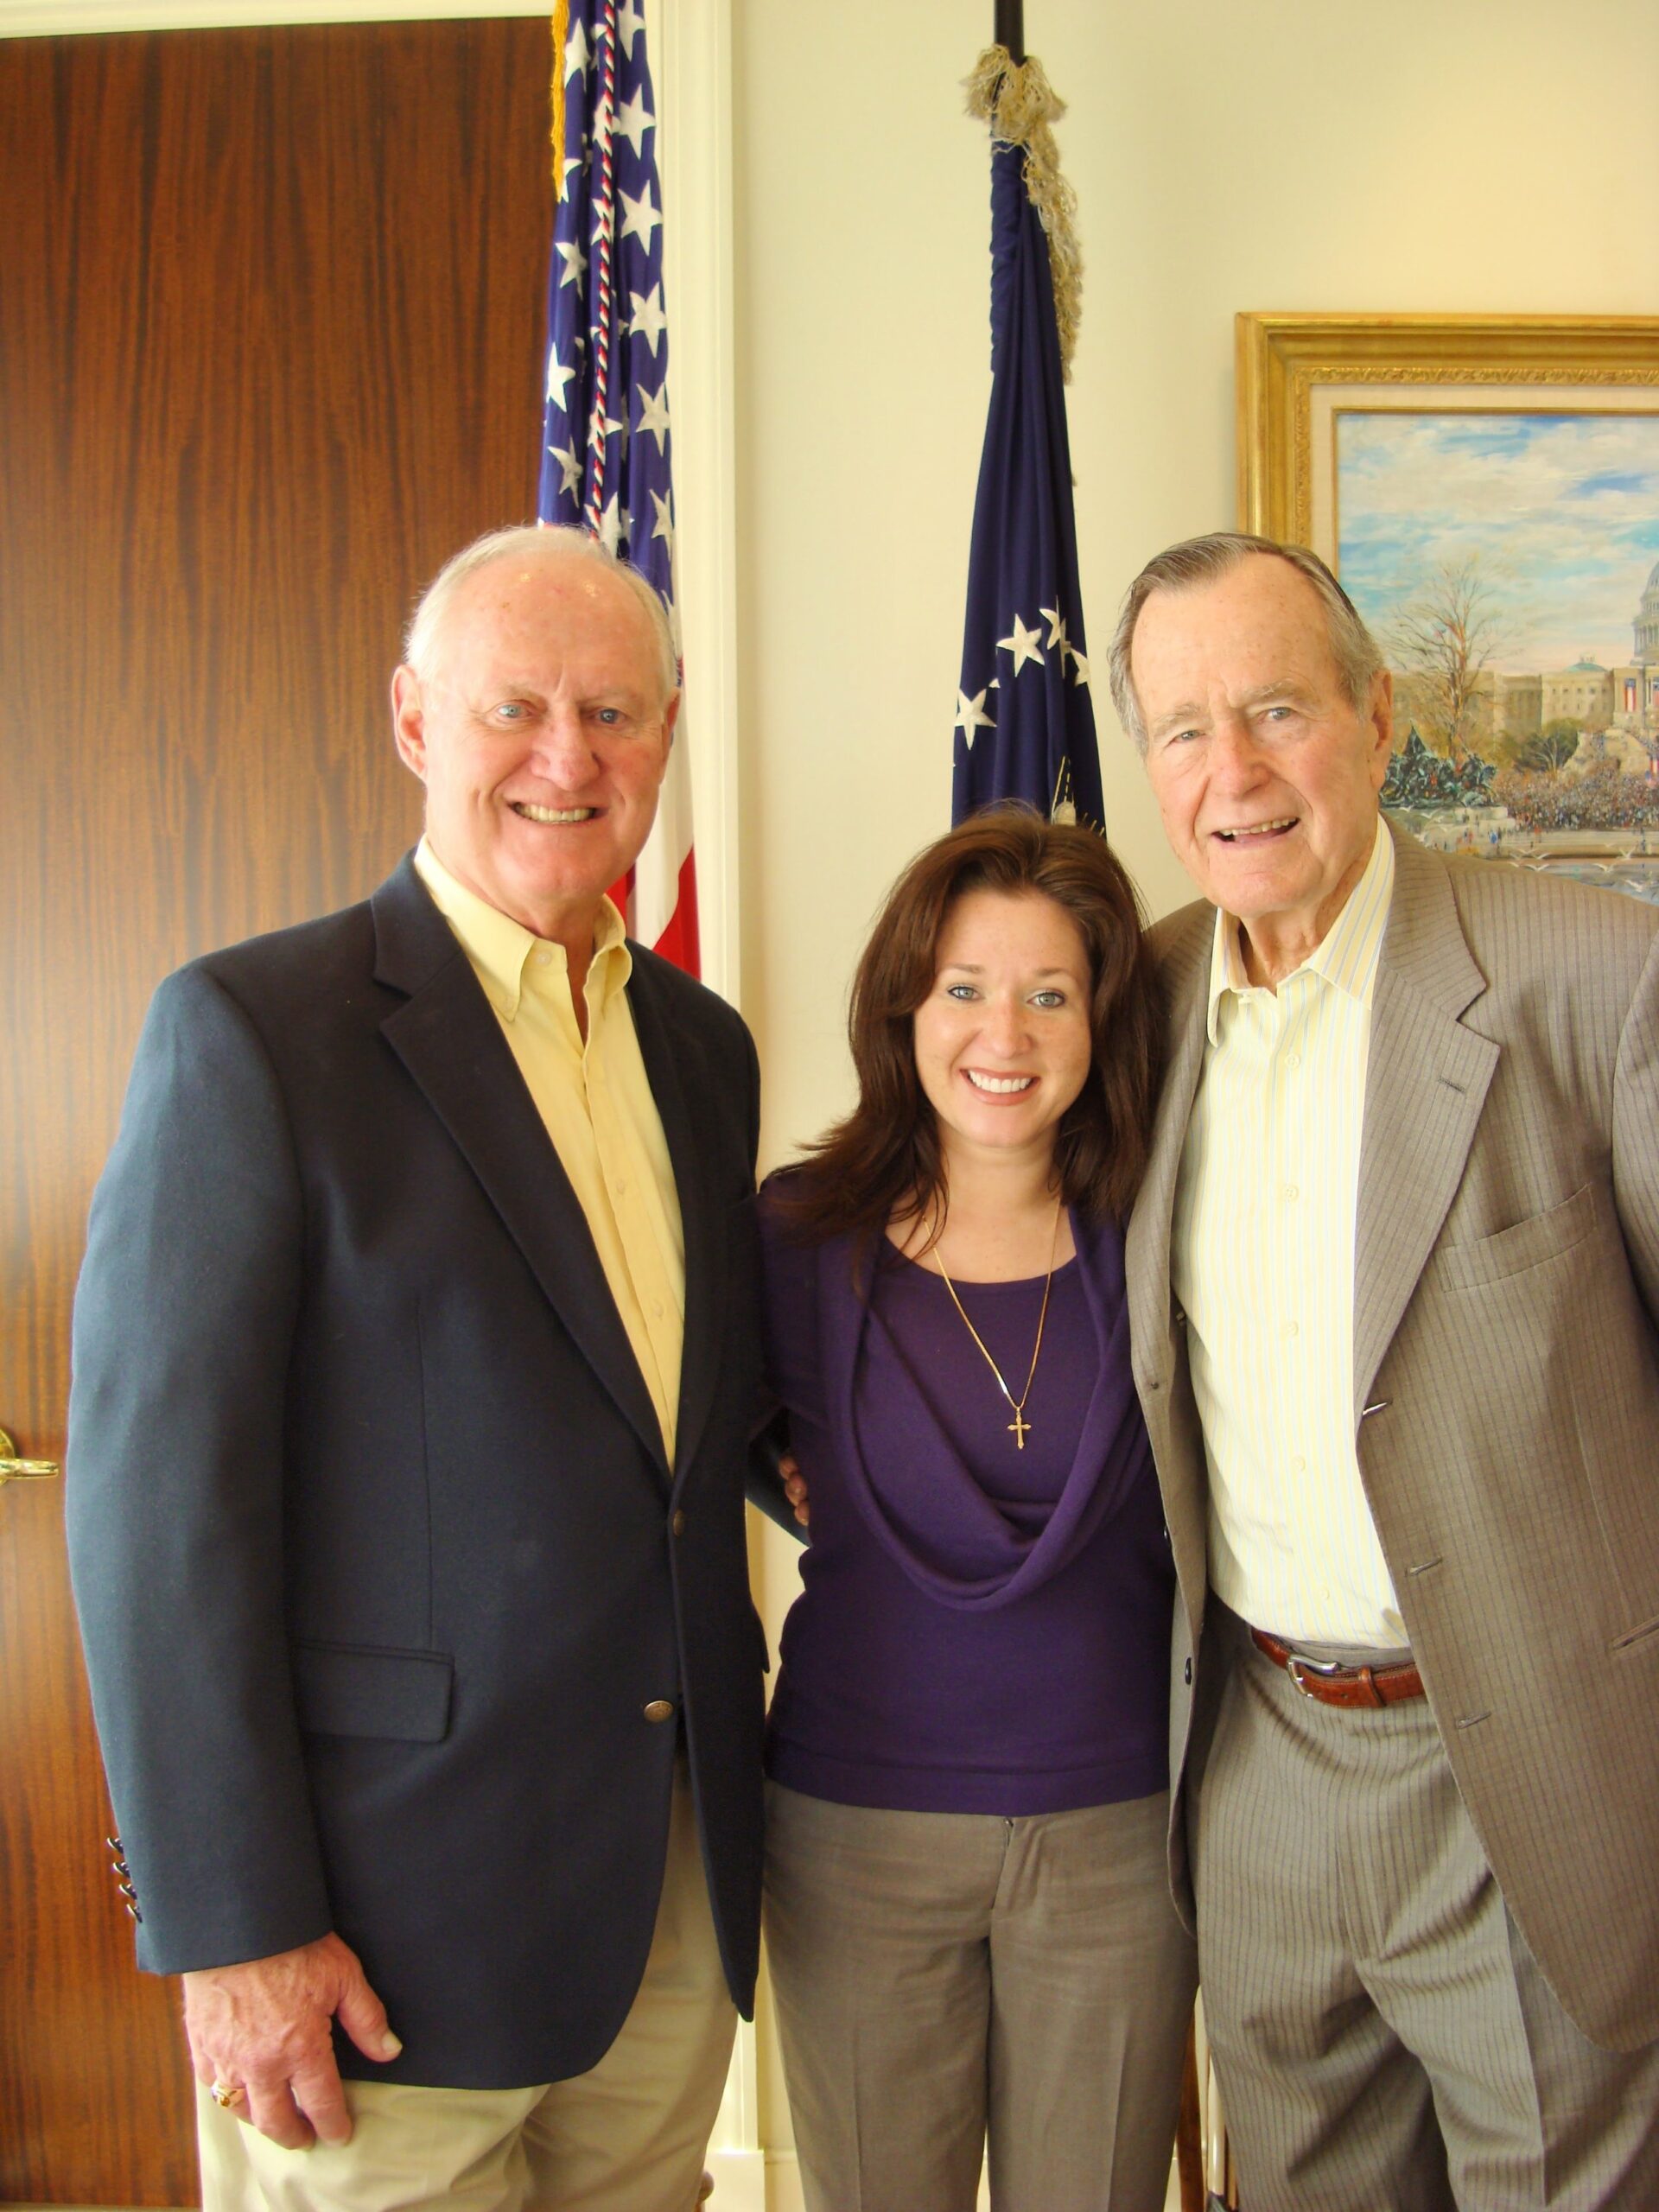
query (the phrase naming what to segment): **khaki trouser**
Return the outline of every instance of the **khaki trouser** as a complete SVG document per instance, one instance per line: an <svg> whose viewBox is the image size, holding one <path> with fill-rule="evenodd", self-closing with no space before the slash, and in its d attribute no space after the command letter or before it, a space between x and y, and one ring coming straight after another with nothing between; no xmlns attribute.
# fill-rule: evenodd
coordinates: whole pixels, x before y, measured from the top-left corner
<svg viewBox="0 0 1659 2212"><path fill-rule="evenodd" d="M408 2212L423 2206L448 2212L692 2212L729 2062L736 2018L721 1967L687 1784L677 1778L664 1887L645 1974L627 2018L607 2055L588 2073L550 2085L505 2091L458 2090L355 2081L346 2084L355 2129L348 2145L286 2151L216 2107L204 2088L197 2091L204 2212Z"/></svg>

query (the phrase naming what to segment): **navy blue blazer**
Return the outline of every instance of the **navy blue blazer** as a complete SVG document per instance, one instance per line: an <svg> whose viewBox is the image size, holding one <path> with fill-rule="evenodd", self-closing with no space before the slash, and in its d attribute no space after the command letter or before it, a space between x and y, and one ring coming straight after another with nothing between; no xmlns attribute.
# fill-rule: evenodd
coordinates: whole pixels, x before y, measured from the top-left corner
<svg viewBox="0 0 1659 2212"><path fill-rule="evenodd" d="M380 2069L339 2038L348 2074L454 2087L519 2087L585 2071L612 2042L640 1980L660 1889L677 1736L686 1745L721 1949L734 2000L750 2010L759 1939L763 1635L748 1595L742 1510L747 1432L758 1389L757 1065L747 1028L716 996L637 945L628 995L676 1174L687 1250L683 1370L672 1466L585 1221L473 969L407 860L366 904L196 960L160 987L141 1039L118 1142L95 1198L76 1310L67 1488L72 1567L111 1791L137 1899L139 1964L165 1973L269 1955L336 1929L359 1955L405 2050ZM671 1700L676 1726L645 1716Z"/></svg>

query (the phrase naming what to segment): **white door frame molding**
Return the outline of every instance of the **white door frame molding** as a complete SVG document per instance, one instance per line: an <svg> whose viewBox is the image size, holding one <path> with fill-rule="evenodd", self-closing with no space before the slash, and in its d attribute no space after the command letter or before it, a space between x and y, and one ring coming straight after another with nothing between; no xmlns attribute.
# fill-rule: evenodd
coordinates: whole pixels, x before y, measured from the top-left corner
<svg viewBox="0 0 1659 2212"><path fill-rule="evenodd" d="M659 118L658 159L664 213L664 282L669 333L678 604L683 652L703 980L734 1005L741 1006L740 951L735 370L731 0L646 0L645 15Z"/></svg>

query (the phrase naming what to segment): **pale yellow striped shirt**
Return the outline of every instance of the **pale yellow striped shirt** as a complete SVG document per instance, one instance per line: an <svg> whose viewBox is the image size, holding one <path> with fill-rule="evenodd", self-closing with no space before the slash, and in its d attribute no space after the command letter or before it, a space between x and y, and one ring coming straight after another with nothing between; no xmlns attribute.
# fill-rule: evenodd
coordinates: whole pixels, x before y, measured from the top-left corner
<svg viewBox="0 0 1659 2212"><path fill-rule="evenodd" d="M1374 982L1393 889L1395 854L1382 823L1362 878L1317 950L1274 990L1247 982L1236 922L1218 912L1209 989L1207 1049L1184 1149L1171 1241L1173 1291L1186 1316L1191 1367L1209 1466L1211 1578L1218 1596L1249 1623L1305 1641L1376 1649L1408 1642L1362 1483L1356 1453L1353 1378L1355 1224Z"/></svg>
<svg viewBox="0 0 1659 2212"><path fill-rule="evenodd" d="M667 1143L645 1071L626 990L632 966L621 918L609 899L603 901L584 988L588 1032L585 1044L575 1020L563 947L537 937L457 881L423 837L415 854L415 868L459 940L486 993L588 1222L605 1274L658 1418L670 1464L674 1453L683 1333L684 1252L682 1217Z"/></svg>

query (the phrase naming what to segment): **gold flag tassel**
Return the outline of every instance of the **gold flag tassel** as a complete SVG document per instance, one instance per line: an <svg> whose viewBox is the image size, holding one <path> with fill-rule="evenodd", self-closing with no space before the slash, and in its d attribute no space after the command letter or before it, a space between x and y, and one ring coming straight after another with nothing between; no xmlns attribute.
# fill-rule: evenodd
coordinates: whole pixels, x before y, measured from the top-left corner
<svg viewBox="0 0 1659 2212"><path fill-rule="evenodd" d="M996 44L984 50L965 83L968 113L989 123L994 140L1026 148L1023 179L1028 197L1037 209L1048 240L1052 288L1064 378L1069 382L1080 316L1083 263L1076 227L1077 194L1061 173L1052 124L1065 116L1065 105L1053 92L1039 61L1033 57L1016 67L1006 48Z"/></svg>

